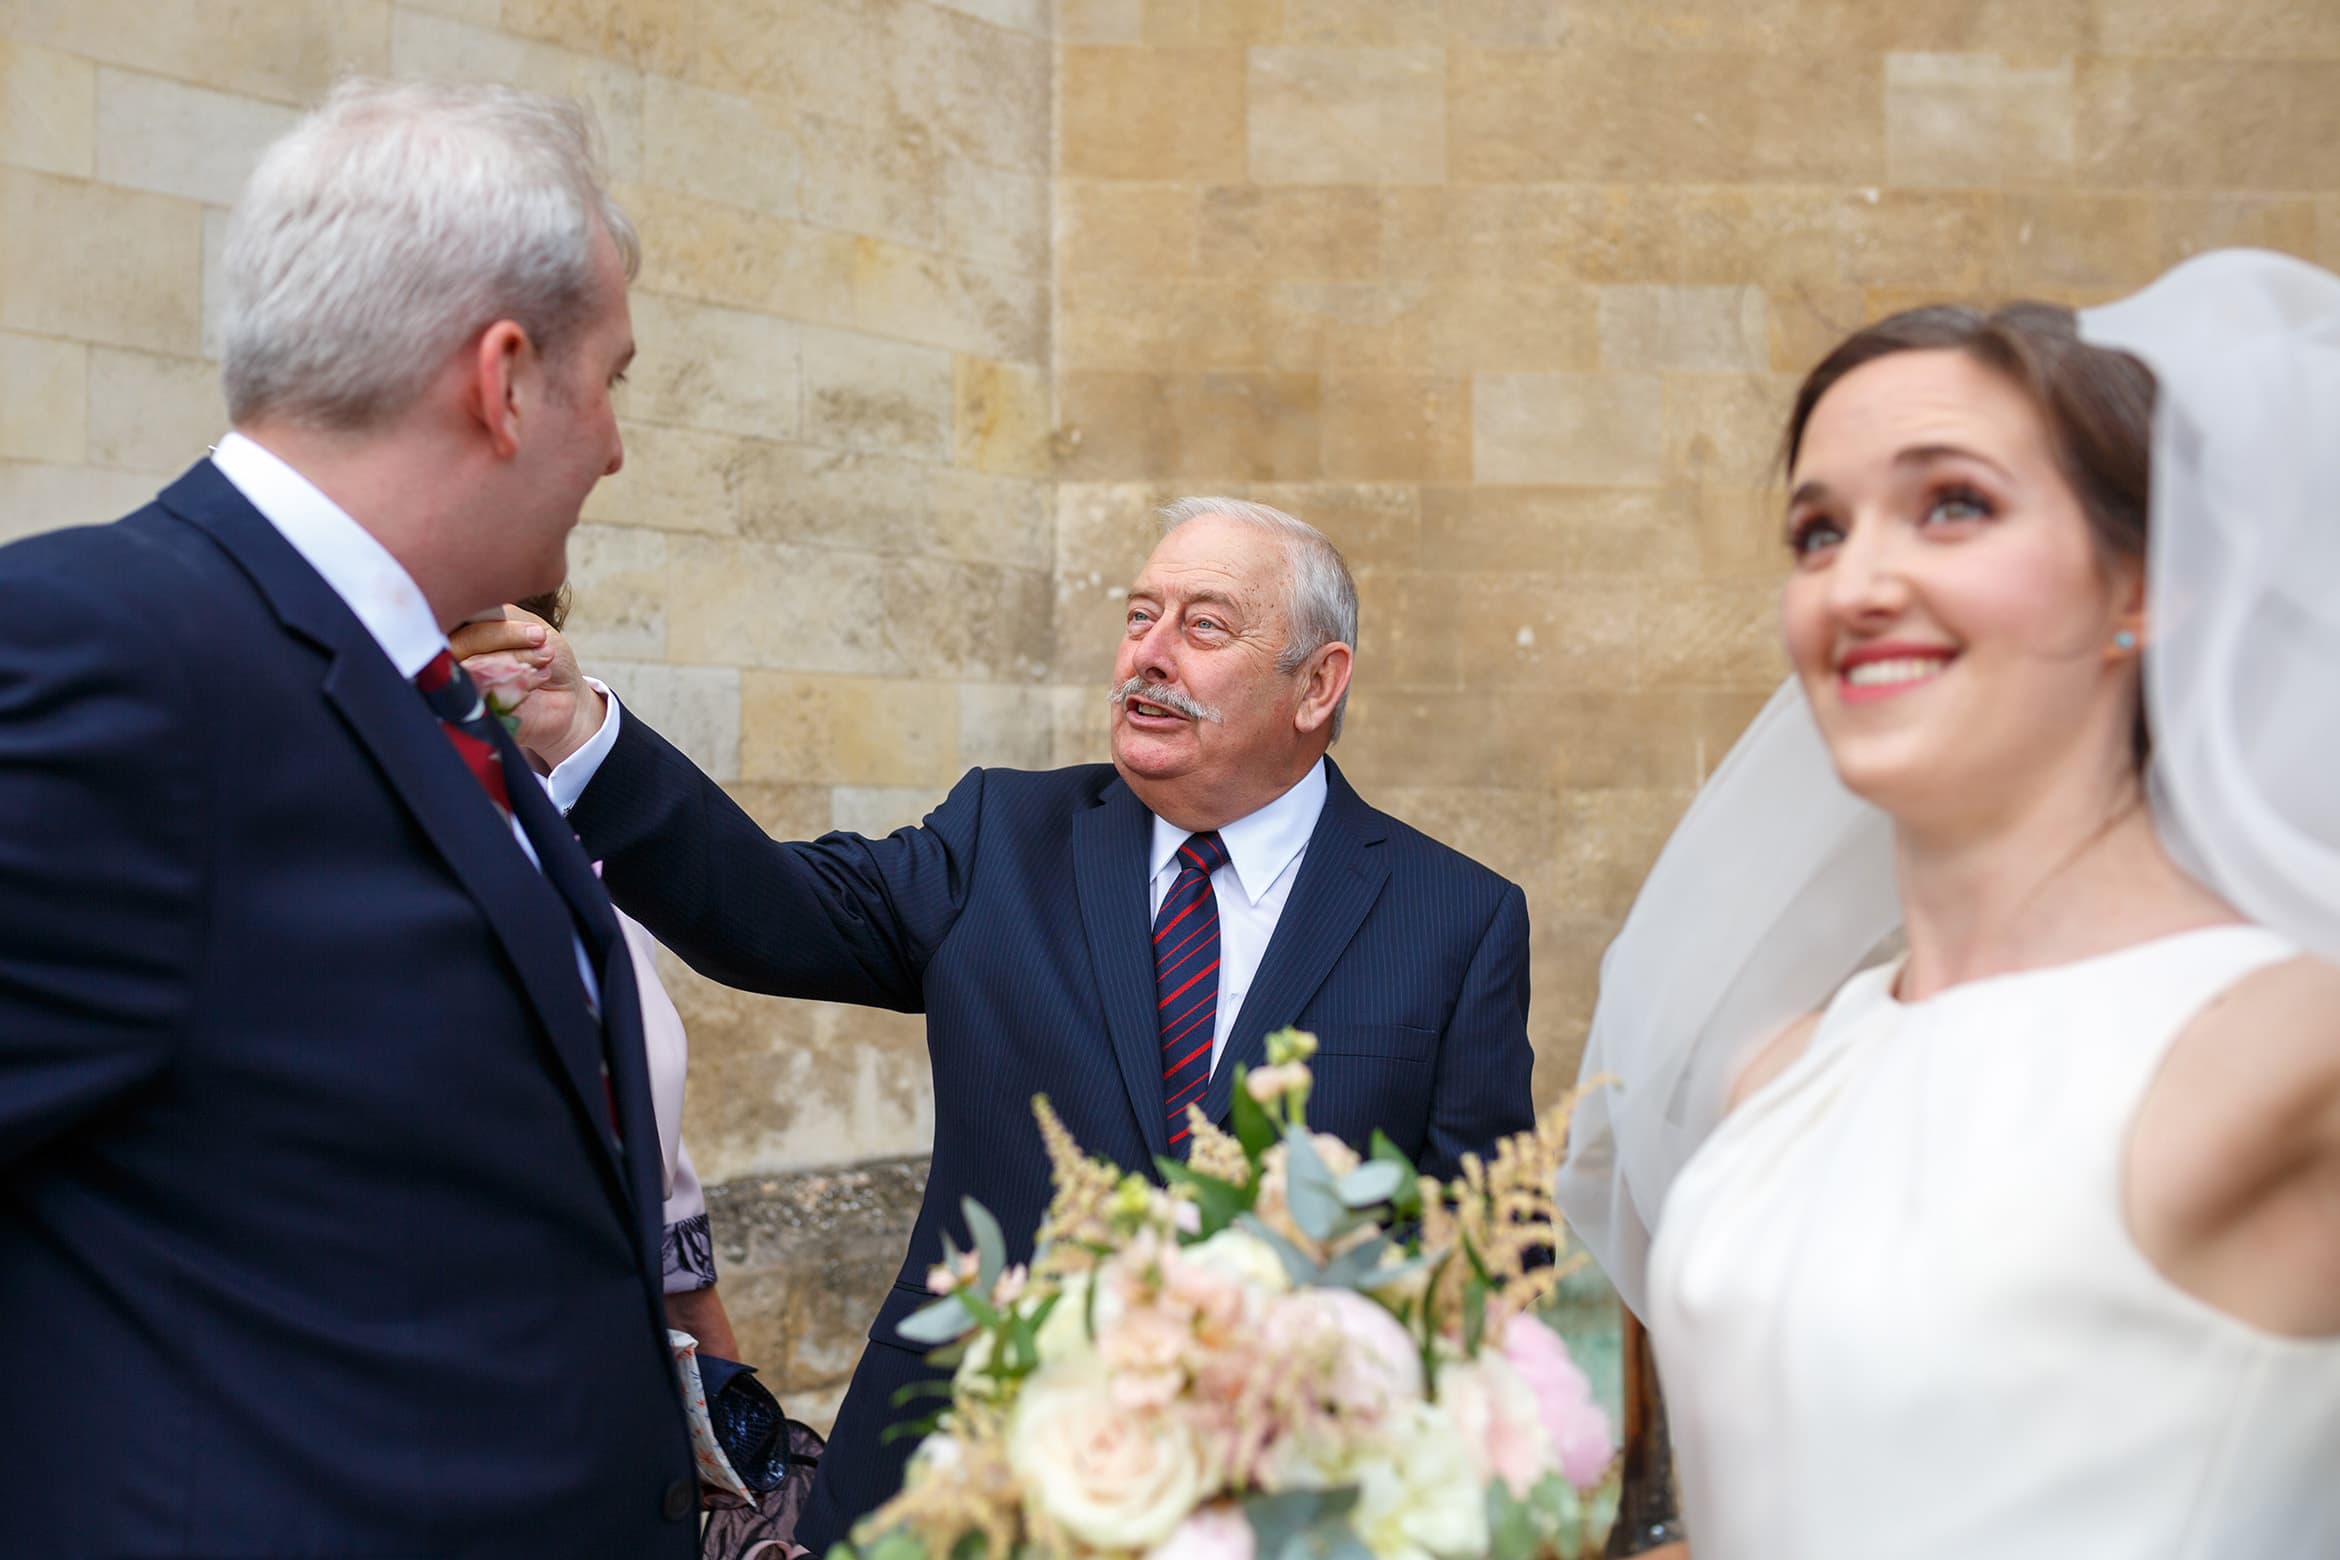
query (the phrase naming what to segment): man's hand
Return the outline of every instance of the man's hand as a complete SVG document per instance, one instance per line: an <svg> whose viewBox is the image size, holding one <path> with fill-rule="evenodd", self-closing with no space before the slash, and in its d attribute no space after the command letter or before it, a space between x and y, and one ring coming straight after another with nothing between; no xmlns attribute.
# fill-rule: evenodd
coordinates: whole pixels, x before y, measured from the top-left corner
<svg viewBox="0 0 2340 1560"><path fill-rule="evenodd" d="M606 701L586 683L569 641L543 620L515 606L505 606L503 619L464 623L449 636L452 650L496 712L517 717L516 743L548 773L598 733L607 715Z"/></svg>

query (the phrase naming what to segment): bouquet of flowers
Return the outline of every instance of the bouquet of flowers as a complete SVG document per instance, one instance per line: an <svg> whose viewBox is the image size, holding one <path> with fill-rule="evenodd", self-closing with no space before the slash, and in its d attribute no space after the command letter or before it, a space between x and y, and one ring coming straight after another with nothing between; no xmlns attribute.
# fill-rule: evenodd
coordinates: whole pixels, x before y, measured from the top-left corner
<svg viewBox="0 0 2340 1560"><path fill-rule="evenodd" d="M938 1298L901 1325L953 1373L900 1493L855 1530L862 1560L1009 1560L1013 1557L1143 1556L1159 1560L1532 1560L1579 1535L1579 1495L1602 1482L1613 1454L1606 1420L1561 1338L1534 1315L1568 1269L1552 1186L1566 1131L1566 1103L1450 1182L1425 1177L1378 1133L1367 1157L1304 1124L1314 1037L1289 1029L1269 1039L1268 1066L1238 1077L1229 1134L1192 1112L1189 1159L1159 1161L1167 1186L1085 1156L1042 1097L1034 1103L1053 1169L1054 1197L1028 1265L1009 1266L999 1224L972 1199L962 1205L974 1250L949 1247L928 1281Z"/></svg>

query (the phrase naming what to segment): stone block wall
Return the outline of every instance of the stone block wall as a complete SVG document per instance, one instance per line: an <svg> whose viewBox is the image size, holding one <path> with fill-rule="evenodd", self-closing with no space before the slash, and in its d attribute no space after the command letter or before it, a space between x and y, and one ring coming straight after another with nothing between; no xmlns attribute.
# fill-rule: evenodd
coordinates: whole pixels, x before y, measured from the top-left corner
<svg viewBox="0 0 2340 1560"><path fill-rule="evenodd" d="M1146 509L1181 492L1253 495L1315 520L1350 553L1365 597L1357 692L1339 760L1371 799L1524 883L1534 918L1540 1094L1571 1078L1600 952L1664 833L1780 673L1771 612L1780 558L1769 459L1788 387L1837 334L1894 306L1943 296L2102 299L2207 245L2250 241L2340 265L2340 9L2326 0L396 0L0 0L0 538L127 511L219 433L215 271L226 211L257 150L343 71L502 80L579 95L598 111L614 176L646 239L624 472L596 490L575 544L576 637L588 661L785 837L916 819L966 767L1098 759L1118 596L1152 540ZM688 1132L709 1182L742 1335L797 1407L819 1418L899 1251L932 1118L916 1019L725 992L667 963L694 1041Z"/></svg>

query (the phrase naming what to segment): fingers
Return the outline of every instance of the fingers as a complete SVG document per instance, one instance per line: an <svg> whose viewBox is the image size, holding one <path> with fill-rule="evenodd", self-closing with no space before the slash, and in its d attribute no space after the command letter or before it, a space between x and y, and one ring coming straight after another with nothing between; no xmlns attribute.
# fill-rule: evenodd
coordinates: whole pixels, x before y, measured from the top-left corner
<svg viewBox="0 0 2340 1560"><path fill-rule="evenodd" d="M457 627L450 636L451 650L458 659L493 653L524 653L543 648L550 630L538 620L524 616L520 618L468 622Z"/></svg>

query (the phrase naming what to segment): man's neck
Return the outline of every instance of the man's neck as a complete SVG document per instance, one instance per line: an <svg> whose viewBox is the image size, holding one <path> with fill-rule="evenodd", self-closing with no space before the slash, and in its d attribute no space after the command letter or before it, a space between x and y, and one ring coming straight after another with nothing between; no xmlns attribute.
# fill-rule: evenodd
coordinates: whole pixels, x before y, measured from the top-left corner
<svg viewBox="0 0 2340 1560"><path fill-rule="evenodd" d="M437 542L450 533L436 495L443 490L444 458L423 447L417 435L403 430L344 432L264 419L237 425L236 431L290 466L387 550L415 583L440 626L447 630L481 608L460 585L464 572Z"/></svg>

